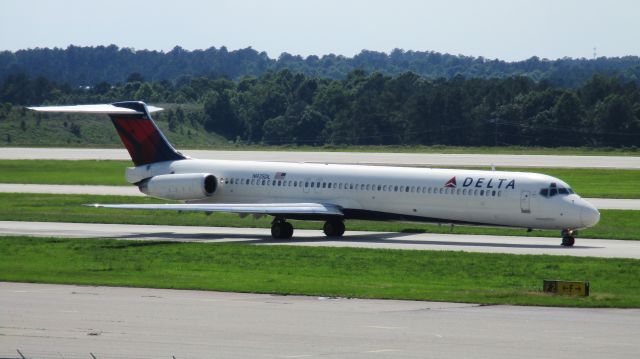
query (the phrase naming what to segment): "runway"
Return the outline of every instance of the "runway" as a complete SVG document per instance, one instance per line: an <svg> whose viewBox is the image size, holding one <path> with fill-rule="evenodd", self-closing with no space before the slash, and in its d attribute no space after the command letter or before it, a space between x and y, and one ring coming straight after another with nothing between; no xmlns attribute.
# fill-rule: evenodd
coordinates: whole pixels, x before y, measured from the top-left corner
<svg viewBox="0 0 640 359"><path fill-rule="evenodd" d="M6 184L0 183L0 193L39 193L62 194L108 195L127 196L135 196L142 197L147 196L142 193L134 186L111 186L89 185L55 185L33 184ZM640 210L640 199L619 199L597 198L584 198L599 209L637 210Z"/></svg>
<svg viewBox="0 0 640 359"><path fill-rule="evenodd" d="M194 158L205 159L247 160L325 163L368 164L381 165L420 166L489 166L494 165L499 169L503 167L536 167L559 168L597 168L640 169L640 156L566 156L542 155L464 154L416 153L325 152L265 151L224 151L202 150L184 150L183 153ZM62 148L26 148L0 147L0 159L46 159L69 160L130 160L129 155L125 149Z"/></svg>
<svg viewBox="0 0 640 359"><path fill-rule="evenodd" d="M292 240L275 240L271 238L270 230L266 228L243 228L111 224L42 222L22 222L0 221L0 235L19 235L45 237L90 238L108 238L124 240L155 240L179 242L220 243L244 243L250 245L280 245L376 248L412 250L438 250L495 253L544 255L557 255L587 257L631 258L640 260L640 241L577 238L575 246L570 248L560 246L560 238L450 234L377 232L346 231L344 238L335 240L329 239L319 230L296 230Z"/></svg>
<svg viewBox="0 0 640 359"><path fill-rule="evenodd" d="M390 300L372 300L153 289L12 283L0 283L0 358L19 358L16 348L29 358L90 358L89 352L97 358L277 358L577 358L634 358L640 351L640 310L587 309L501 306Z"/></svg>

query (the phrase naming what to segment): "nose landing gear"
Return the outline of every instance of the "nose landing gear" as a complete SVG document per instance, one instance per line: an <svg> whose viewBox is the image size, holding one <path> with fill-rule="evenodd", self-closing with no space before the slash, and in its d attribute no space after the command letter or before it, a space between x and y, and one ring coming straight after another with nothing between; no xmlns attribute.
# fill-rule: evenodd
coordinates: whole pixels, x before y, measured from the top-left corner
<svg viewBox="0 0 640 359"><path fill-rule="evenodd" d="M565 247L572 247L575 243L575 236L577 233L577 231L570 230L568 229L564 229L566 230L562 230L561 234L562 236L562 240L561 245Z"/></svg>

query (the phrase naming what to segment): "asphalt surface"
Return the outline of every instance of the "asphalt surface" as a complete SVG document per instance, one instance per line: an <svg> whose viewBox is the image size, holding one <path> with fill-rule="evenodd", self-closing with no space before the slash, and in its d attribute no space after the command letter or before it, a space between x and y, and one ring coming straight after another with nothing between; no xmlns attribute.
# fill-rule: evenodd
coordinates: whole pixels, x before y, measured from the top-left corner
<svg viewBox="0 0 640 359"><path fill-rule="evenodd" d="M63 194L111 195L126 196L147 196L142 193L134 186L111 186L89 185L54 185L32 184L4 184L0 183L0 192L5 193L40 193ZM640 210L640 199L617 199L595 198L585 198L591 203L599 209Z"/></svg>
<svg viewBox="0 0 640 359"><path fill-rule="evenodd" d="M521 254L538 254L592 257L629 258L640 259L640 241L577 238L575 246L571 248L560 247L560 236L555 238L451 234L432 234L428 233L412 234L404 233L347 231L344 237L338 240L326 238L320 230L295 230L294 238L290 240L275 240L271 238L270 230L265 228L244 228L141 225L45 222L22 222L0 221L0 235L18 235L48 237L87 238L108 238L124 240L156 240L182 242L221 243L244 243L254 245L284 245L377 248L412 250L440 250L474 252Z"/></svg>
<svg viewBox="0 0 640 359"><path fill-rule="evenodd" d="M110 287L94 287L0 282L0 358L18 358L17 348L28 358L90 358L90 352L97 358L287 358L574 358L635 358L640 352L640 310L592 309L498 306L430 302L263 295L254 294Z"/></svg>
<svg viewBox="0 0 640 359"><path fill-rule="evenodd" d="M516 167L582 168L605 168L640 169L640 156L574 156L475 154L402 153L327 152L260 151L228 151L184 150L185 154L194 158L205 159L247 160L301 162L365 164L411 166L477 166ZM0 151L0 159L38 159L83 160L93 159L106 160L130 160L129 155L125 149L58 148L24 148L2 147Z"/></svg>

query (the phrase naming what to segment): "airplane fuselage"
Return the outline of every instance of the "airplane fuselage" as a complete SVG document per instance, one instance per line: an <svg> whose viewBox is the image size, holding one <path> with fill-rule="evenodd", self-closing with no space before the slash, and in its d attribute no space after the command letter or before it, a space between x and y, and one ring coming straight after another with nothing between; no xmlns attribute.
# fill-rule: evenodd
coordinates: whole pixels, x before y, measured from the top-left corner
<svg viewBox="0 0 640 359"><path fill-rule="evenodd" d="M213 195L198 199L190 199L187 203L298 203L302 202L327 203L340 206L346 219L401 220L549 229L575 229L592 226L600 216L595 208L572 191L566 183L554 177L536 173L447 169L296 163L188 159L156 163L127 169L127 180L133 183L155 176L170 174L207 173L215 175L217 187ZM180 199L180 188L170 188L175 193L153 193L157 198ZM315 219L313 215L304 215L301 219ZM540 191L547 189L546 196ZM320 215L316 219L325 219Z"/></svg>

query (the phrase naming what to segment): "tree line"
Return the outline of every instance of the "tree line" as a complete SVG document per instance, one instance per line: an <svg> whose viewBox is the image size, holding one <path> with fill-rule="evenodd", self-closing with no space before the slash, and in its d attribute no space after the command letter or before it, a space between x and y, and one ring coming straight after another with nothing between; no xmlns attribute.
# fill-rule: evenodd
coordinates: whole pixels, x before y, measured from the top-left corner
<svg viewBox="0 0 640 359"><path fill-rule="evenodd" d="M113 85L103 82L90 87L77 87L59 84L44 77L32 78L25 74L9 75L0 87L1 120L13 105L97 103L136 99L152 103L182 103L198 109L197 114L190 114L189 120L232 141L244 143L315 145L444 145L467 146L517 145L528 146L594 146L627 147L640 145L640 90L636 82L617 77L597 74L577 88L567 88L522 76L499 78L466 78L460 75L450 78L428 79L411 72L394 76L357 70L350 72L343 80L309 76L288 70L266 71L259 77L244 77L235 82L226 78L184 77L177 81L146 81L140 73L130 74L124 83ZM177 110L169 110L159 115L168 120L170 128L185 120L185 115Z"/></svg>
<svg viewBox="0 0 640 359"><path fill-rule="evenodd" d="M226 77L235 81L247 76L259 77L269 71L289 70L309 76L344 80L355 69L395 76L410 72L429 79L445 78L450 79L459 75L469 78L502 78L516 76L525 76L537 81L545 80L555 85L566 87L579 87L596 73L602 73L636 82L640 80L640 58L636 56L588 59L565 58L554 60L541 59L536 57L521 61L513 62L469 56L445 54L432 51L405 51L397 48L389 53L364 50L352 57L331 54L320 56L301 56L283 53L276 59L271 58L265 53L249 48L230 51L225 47L189 51L177 46L168 52L122 48L111 45L92 47L43 48L0 52L0 81L11 75L23 73L35 78L41 76L58 83L67 83L73 86L94 86L103 81L112 84L124 82L131 73L138 73L150 81L180 81L181 77L206 77L211 78Z"/></svg>

